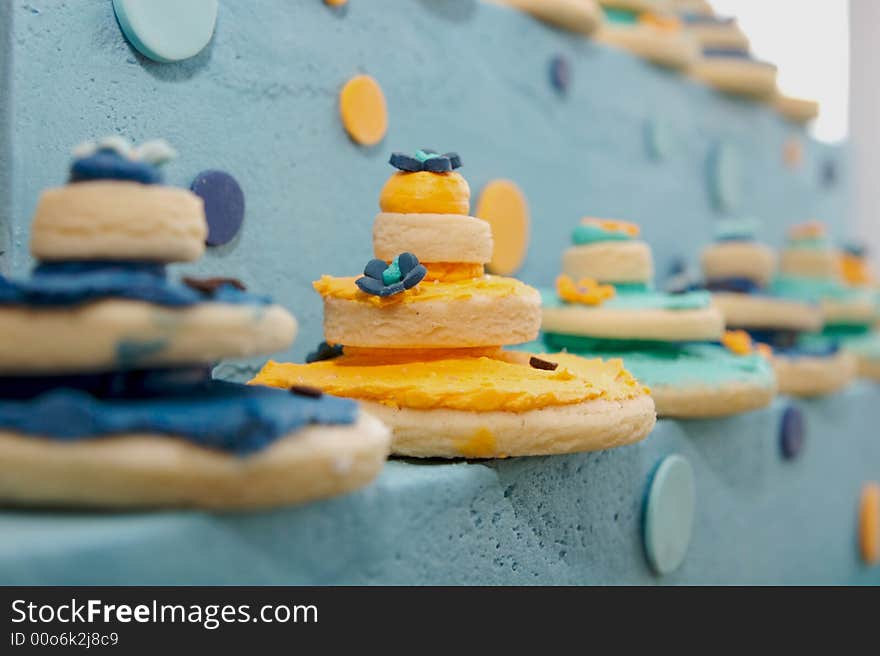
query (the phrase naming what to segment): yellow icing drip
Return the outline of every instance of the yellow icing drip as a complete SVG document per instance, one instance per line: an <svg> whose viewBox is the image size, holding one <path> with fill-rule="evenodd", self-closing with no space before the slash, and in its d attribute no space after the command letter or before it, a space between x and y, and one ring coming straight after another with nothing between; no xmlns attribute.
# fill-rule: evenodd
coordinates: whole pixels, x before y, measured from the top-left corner
<svg viewBox="0 0 880 656"><path fill-rule="evenodd" d="M480 428L474 435L469 438L456 441L455 447L461 455L467 458L472 458L507 457L504 455L497 455L497 442L493 433L486 428Z"/></svg>
<svg viewBox="0 0 880 656"><path fill-rule="evenodd" d="M443 282L452 282L479 278L485 275L485 270L483 264L469 263L451 263L447 262L433 263L421 262L428 269L424 281L432 281L437 280Z"/></svg>
<svg viewBox="0 0 880 656"><path fill-rule="evenodd" d="M417 361L404 354L389 361L367 357L362 353L304 365L269 361L250 383L286 388L296 385L316 387L332 395L377 402L390 406L417 409L448 409L482 412L497 411L522 412L553 406L561 406L596 400L622 401L649 393L623 366L622 360L587 359L564 353L539 356L560 365L555 371L536 369L520 363L494 357L453 357Z"/></svg>
<svg viewBox="0 0 880 656"><path fill-rule="evenodd" d="M538 294L535 290L516 279L496 276L484 276L480 278L449 282L422 282L414 288L401 293L386 297L380 297L362 292L355 284L356 277L336 277L324 275L312 285L322 297L368 303L377 306L426 301L453 301L467 299L476 296L487 296L498 298L526 294Z"/></svg>
<svg viewBox="0 0 880 656"><path fill-rule="evenodd" d="M615 295L616 291L612 285L602 285L589 278L582 278L576 283L569 275L563 274L556 279L556 287L559 297L566 302L593 305L600 305Z"/></svg>

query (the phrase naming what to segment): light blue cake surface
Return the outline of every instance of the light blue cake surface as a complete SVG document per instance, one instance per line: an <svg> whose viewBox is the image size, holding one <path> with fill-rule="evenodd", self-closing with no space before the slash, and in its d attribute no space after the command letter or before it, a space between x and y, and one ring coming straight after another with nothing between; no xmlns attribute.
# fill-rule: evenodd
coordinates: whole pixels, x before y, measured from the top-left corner
<svg viewBox="0 0 880 656"><path fill-rule="evenodd" d="M677 257L695 262L717 219L751 215L763 220L762 238L779 246L789 225L822 216L834 237L847 237L849 186L845 149L818 144L766 107L726 97L629 55L547 27L514 10L468 0L389 0L351 3L340 13L317 1L264 0L255 4L222 0L213 42L192 60L166 65L145 59L123 39L109 2L28 1L0 6L0 271L23 276L32 264L27 249L31 217L41 189L64 182L71 147L81 140L117 132L135 141L164 136L181 155L166 167L167 182L183 186L208 167L235 175L246 195L247 217L238 238L177 272L238 277L257 293L269 293L296 313L302 328L296 346L275 358L300 360L321 340L321 303L309 284L322 273L356 274L370 257L371 229L390 151L428 147L461 152L474 196L493 178L511 178L522 188L532 211L531 247L519 277L538 286L552 286L573 225L584 214L637 221L654 252L660 279ZM710 583L880 583L880 571L860 564L856 543L857 502L863 482L880 479L877 388L862 384L833 397L804 404L809 432L805 451L793 462L780 458L777 431L785 399L765 410L725 420L661 423L641 444L601 453L468 464L391 462L375 485L352 495L303 507L246 515L214 515L194 512L104 513L3 511L0 520L0 583ZM644 489L659 459L673 452L690 458L696 477L696 523L682 569L661 579L650 573L642 551L640 527ZM344 81L360 73L372 74L384 88L390 115L389 133L379 146L366 149L352 144L339 124L337 98ZM573 84L564 98L549 84L549 61L559 54L570 60ZM662 125L668 142L659 158L645 146L646 127ZM793 137L803 143L803 165L793 170L784 163L783 147ZM255 364L223 363L218 374L240 380L253 374ZM837 168L836 184L824 185L820 174L827 161Z"/></svg>
<svg viewBox="0 0 880 656"><path fill-rule="evenodd" d="M858 503L862 481L877 475L880 442L863 418L875 412L877 388L861 384L835 397L796 404L806 413L806 445L796 461L782 460L777 431L785 403L779 400L766 410L722 420L681 422L663 420L646 442L609 451L552 458L526 458L484 463L391 462L375 484L350 496L302 507L248 515L215 515L192 512L130 514L2 512L0 516L0 584L66 583L71 584L552 584L815 583L880 584L880 569L861 565L857 544ZM660 458L673 453L684 455L694 467L696 490L695 524L687 555L679 571L660 577L652 573L645 560L641 534L642 506L650 475Z"/></svg>

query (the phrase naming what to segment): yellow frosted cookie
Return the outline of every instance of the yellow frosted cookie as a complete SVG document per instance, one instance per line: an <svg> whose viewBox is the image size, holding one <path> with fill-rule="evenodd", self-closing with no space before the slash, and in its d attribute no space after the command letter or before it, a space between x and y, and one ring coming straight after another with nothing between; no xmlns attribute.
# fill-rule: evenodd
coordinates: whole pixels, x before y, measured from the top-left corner
<svg viewBox="0 0 880 656"><path fill-rule="evenodd" d="M565 453L613 447L645 438L655 423L653 402L645 389L624 369L620 360L589 360L566 354L537 356L540 368L531 365L524 359L499 356L468 357L440 352L434 357L421 351L410 357L401 352L384 360L360 354L307 365L268 363L251 383L282 387L305 385L319 388L330 394L356 399L391 428L393 435L392 452L417 457L461 457L480 458Z"/></svg>

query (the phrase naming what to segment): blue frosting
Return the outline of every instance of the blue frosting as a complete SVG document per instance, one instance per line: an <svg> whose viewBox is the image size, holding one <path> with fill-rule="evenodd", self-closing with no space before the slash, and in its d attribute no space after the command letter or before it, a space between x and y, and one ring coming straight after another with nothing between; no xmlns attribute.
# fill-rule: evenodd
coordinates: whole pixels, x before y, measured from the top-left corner
<svg viewBox="0 0 880 656"><path fill-rule="evenodd" d="M202 446L245 455L263 449L277 439L309 424L352 424L356 416L356 403L350 400L328 396L313 398L298 396L279 389L216 381L194 386L163 397L127 399L101 399L81 390L66 388L53 390L26 400L0 400L0 427L17 432L69 441L126 433L155 433L181 437Z"/></svg>
<svg viewBox="0 0 880 656"><path fill-rule="evenodd" d="M168 281L164 265L121 262L63 262L39 264L34 270L30 279L13 280L0 276L0 305L72 306L100 299L117 298L142 301L169 306L186 306L208 301L238 304L268 304L272 301L267 297L250 294L231 285L222 285L211 295L176 282Z"/></svg>
<svg viewBox="0 0 880 656"><path fill-rule="evenodd" d="M207 383L211 380L211 366L206 366L155 369L134 369L110 372L82 374L68 374L56 376L0 376L0 399L29 399L56 389L63 388L75 389L86 392L99 398L144 398L167 395L173 390L183 389Z"/></svg>
<svg viewBox="0 0 880 656"><path fill-rule="evenodd" d="M162 176L158 167L148 162L130 159L112 149L101 149L91 155L74 160L70 169L69 181L73 183L77 182L97 180L121 180L138 182L144 184L159 184L162 180Z"/></svg>
<svg viewBox="0 0 880 656"><path fill-rule="evenodd" d="M729 292L747 294L756 294L763 289L758 283L751 279L743 277L730 277L726 278L711 279L706 282L706 289L710 291L721 292Z"/></svg>

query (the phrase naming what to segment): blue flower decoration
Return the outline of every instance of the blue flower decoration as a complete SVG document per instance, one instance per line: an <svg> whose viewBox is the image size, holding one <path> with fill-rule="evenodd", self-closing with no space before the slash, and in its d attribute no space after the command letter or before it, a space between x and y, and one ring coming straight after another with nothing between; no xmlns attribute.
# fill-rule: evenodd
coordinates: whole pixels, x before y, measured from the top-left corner
<svg viewBox="0 0 880 656"><path fill-rule="evenodd" d="M147 162L130 160L114 151L108 149L99 150L90 156L75 160L71 166L69 179L71 183L86 181L107 179L133 181L145 184L158 184L163 180L158 168Z"/></svg>
<svg viewBox="0 0 880 656"><path fill-rule="evenodd" d="M461 157L456 153L452 152L441 155L430 149L420 149L412 156L398 152L393 153L389 161L391 165L402 171L409 172L418 172L423 171L437 173L449 172L462 166Z"/></svg>
<svg viewBox="0 0 880 656"><path fill-rule="evenodd" d="M144 184L158 184L163 181L159 165L174 157L176 153L167 143L161 140L151 141L135 147L121 137L113 136L96 141L81 143L74 151L74 160L70 168L69 183L96 180L120 180L138 182Z"/></svg>
<svg viewBox="0 0 880 656"><path fill-rule="evenodd" d="M380 259L373 259L366 266L364 270L364 276L356 280L357 286L365 293L382 297L390 296L405 291L414 287L425 277L427 271L414 254L406 252L396 257L390 265Z"/></svg>

